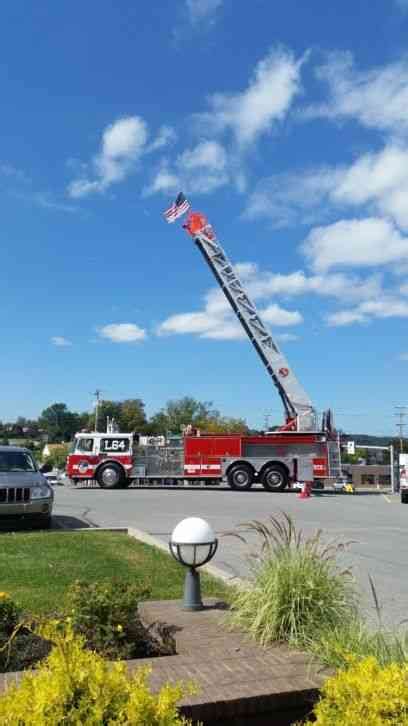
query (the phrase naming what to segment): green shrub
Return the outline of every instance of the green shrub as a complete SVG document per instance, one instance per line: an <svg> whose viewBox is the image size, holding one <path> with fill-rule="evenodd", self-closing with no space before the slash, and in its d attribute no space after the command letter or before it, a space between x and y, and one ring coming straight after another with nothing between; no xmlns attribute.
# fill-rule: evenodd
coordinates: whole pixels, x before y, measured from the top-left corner
<svg viewBox="0 0 408 726"><path fill-rule="evenodd" d="M354 582L349 571L340 569L336 562L336 555L340 545L326 545L321 542L321 531L306 539L301 531L297 532L291 518L284 513L279 517L270 516L269 525L257 521L241 526L236 534L245 542L244 533L256 534L261 542L256 555L252 557L252 576L249 586L237 587L232 598L231 623L245 628L261 645L277 641L285 641L297 646L303 646L320 630L334 628L349 619L355 617L357 610L357 599Z"/></svg>
<svg viewBox="0 0 408 726"><path fill-rule="evenodd" d="M8 593L0 592L0 672L17 671L31 666L49 653L50 647L49 643L32 631L25 623L22 610L12 599Z"/></svg>
<svg viewBox="0 0 408 726"><path fill-rule="evenodd" d="M67 607L74 632L84 636L87 647L96 651L108 659L124 659L154 656L174 653L174 642L169 632L167 637L154 637L150 631L143 626L138 613L138 602L148 596L149 590L143 585L117 581L97 583L85 583L77 581L67 593ZM163 628L162 633L167 633Z"/></svg>
<svg viewBox="0 0 408 726"><path fill-rule="evenodd" d="M372 655L382 667L391 663L403 664L408 663L408 634L390 631L369 629L359 618L341 624L332 629L324 630L316 634L309 642L305 643L307 649L317 656L322 663L328 666L336 668L347 667L350 655L357 659L363 659Z"/></svg>
<svg viewBox="0 0 408 726"><path fill-rule="evenodd" d="M19 685L11 686L0 699L0 723L4 726L56 726L60 724L67 726L178 726L188 723L179 715L177 705L181 698L194 689L180 685L163 687L158 694L151 694L147 684L147 669L141 669L131 678L127 678L125 665L120 663L109 664L99 655L84 648L84 638L75 634L71 626L57 621L39 627L39 635L53 642L54 647L46 660L41 663L37 671L25 673Z"/></svg>
<svg viewBox="0 0 408 726"><path fill-rule="evenodd" d="M322 696L314 710L315 719L305 726L353 726L408 726L408 665L390 664L382 667L374 657L369 657L359 661L351 661L348 668L340 671L326 681L322 689Z"/></svg>

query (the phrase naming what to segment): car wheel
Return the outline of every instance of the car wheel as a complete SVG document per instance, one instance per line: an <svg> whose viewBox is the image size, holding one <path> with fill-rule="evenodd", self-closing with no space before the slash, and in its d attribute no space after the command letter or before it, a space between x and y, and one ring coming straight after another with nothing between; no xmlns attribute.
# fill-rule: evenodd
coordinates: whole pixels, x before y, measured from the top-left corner
<svg viewBox="0 0 408 726"><path fill-rule="evenodd" d="M253 481L253 471L249 465L243 464L237 464L232 466L228 473L227 477L229 486L235 490L247 490L251 488Z"/></svg>
<svg viewBox="0 0 408 726"><path fill-rule="evenodd" d="M265 468L261 476L261 481L265 490L270 491L282 491L288 486L288 474L284 467L278 464L274 465L271 465Z"/></svg>
<svg viewBox="0 0 408 726"><path fill-rule="evenodd" d="M97 480L100 487L109 489L118 488L122 486L125 479L123 470L121 466L117 464L113 463L108 463L100 467L97 474Z"/></svg>

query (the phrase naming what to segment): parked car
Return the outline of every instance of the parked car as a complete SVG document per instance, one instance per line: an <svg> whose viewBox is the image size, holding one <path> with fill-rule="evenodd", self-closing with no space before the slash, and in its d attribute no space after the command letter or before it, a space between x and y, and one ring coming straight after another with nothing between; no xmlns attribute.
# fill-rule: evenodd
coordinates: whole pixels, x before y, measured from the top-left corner
<svg viewBox="0 0 408 726"><path fill-rule="evenodd" d="M22 447L0 446L0 520L7 521L18 518L38 524L45 528L50 527L54 495L53 489L46 480L44 474L50 472L52 468L48 463L39 468L30 451Z"/></svg>
<svg viewBox="0 0 408 726"><path fill-rule="evenodd" d="M49 471L51 472L43 472L43 474L47 481L50 485L54 486L59 484L59 472L54 470Z"/></svg>

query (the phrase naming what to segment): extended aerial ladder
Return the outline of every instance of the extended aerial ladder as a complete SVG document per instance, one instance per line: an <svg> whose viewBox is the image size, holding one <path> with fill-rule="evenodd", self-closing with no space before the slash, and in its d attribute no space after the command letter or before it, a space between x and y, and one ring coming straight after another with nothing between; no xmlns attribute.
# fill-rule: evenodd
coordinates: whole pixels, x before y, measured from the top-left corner
<svg viewBox="0 0 408 726"><path fill-rule="evenodd" d="M236 272L206 219L201 213L190 212L183 226L192 237L204 257L242 326L266 368L282 400L286 415L286 422L280 430L306 432L318 431L317 413L310 398L295 376L287 360L263 322L254 304L246 292ZM330 414L324 414L325 427L330 423Z"/></svg>

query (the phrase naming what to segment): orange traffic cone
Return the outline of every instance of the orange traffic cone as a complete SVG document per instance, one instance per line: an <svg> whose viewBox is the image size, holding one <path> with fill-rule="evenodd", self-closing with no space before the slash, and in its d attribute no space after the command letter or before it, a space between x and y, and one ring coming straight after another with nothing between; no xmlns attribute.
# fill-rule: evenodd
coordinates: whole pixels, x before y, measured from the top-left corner
<svg viewBox="0 0 408 726"><path fill-rule="evenodd" d="M311 497L311 493L312 483L310 482L303 482L301 492L296 496L300 499L304 499L309 498Z"/></svg>

